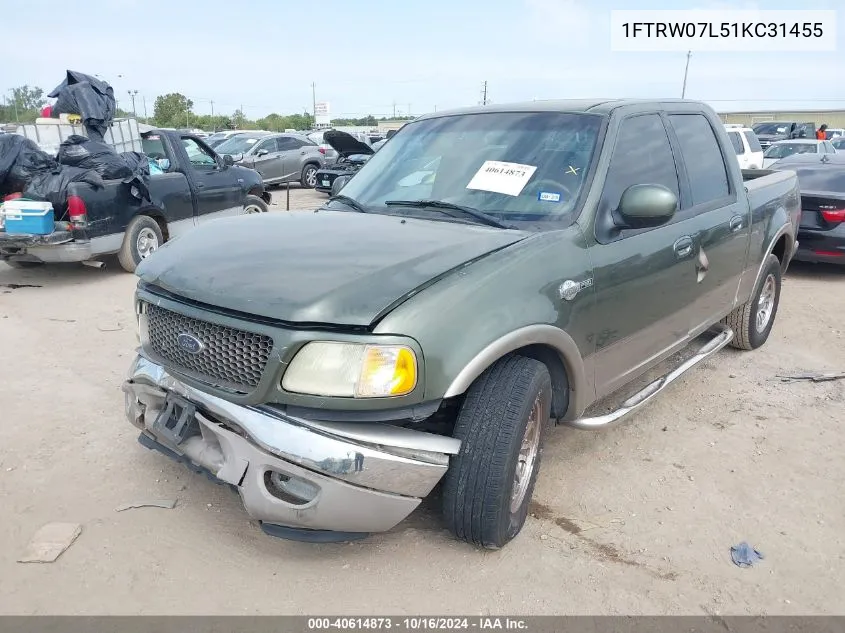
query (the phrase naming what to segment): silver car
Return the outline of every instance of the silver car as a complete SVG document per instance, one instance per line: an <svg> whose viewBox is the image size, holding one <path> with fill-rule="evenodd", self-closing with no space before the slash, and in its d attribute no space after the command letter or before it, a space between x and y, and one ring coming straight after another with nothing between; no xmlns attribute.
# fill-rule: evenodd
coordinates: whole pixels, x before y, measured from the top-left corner
<svg viewBox="0 0 845 633"><path fill-rule="evenodd" d="M238 134L228 139L216 147L215 151L221 155L230 155L235 163L258 171L265 185L272 185L290 182L299 182L303 187L313 188L316 184L316 171L325 165L325 159L317 144L303 135L288 133L255 132Z"/></svg>

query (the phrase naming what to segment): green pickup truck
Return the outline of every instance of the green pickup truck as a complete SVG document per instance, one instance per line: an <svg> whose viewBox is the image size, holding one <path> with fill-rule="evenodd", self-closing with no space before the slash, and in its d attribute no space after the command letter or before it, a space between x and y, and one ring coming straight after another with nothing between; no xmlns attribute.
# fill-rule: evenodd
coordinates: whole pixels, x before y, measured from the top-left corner
<svg viewBox="0 0 845 633"><path fill-rule="evenodd" d="M558 423L596 430L638 410L684 372L729 344L748 351L765 344L776 317L783 275L795 251L801 199L794 172L741 171L721 121L708 105L689 101L592 100L488 106L430 114L406 125L325 206L312 212L272 213L213 221L170 242L139 264L136 300L140 346L124 386L127 419L140 430L139 442L237 489L249 514L271 535L310 541L350 540L393 528L440 484L444 522L456 537L489 549L502 547L519 533L525 521L547 430Z"/></svg>

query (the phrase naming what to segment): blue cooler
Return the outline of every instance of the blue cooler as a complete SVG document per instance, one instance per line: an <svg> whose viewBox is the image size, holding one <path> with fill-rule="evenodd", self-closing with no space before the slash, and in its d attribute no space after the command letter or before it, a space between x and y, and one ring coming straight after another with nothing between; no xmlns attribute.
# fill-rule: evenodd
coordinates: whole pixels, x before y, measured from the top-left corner
<svg viewBox="0 0 845 633"><path fill-rule="evenodd" d="M51 203L20 199L6 201L2 206L2 211L4 218L5 232L10 235L17 234L24 235L48 235L54 232L54 211Z"/></svg>

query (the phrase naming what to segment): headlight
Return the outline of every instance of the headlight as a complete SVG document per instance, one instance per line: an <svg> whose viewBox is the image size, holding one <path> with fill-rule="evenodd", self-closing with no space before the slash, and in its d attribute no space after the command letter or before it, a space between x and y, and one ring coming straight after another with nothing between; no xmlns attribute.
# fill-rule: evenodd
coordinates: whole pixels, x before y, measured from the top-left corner
<svg viewBox="0 0 845 633"><path fill-rule="evenodd" d="M322 396L347 397L381 397L400 396L411 392L417 384L417 364L414 352L409 347L398 345L371 345L334 342L312 342L307 344L296 354L283 377L282 386L288 392Z"/></svg>

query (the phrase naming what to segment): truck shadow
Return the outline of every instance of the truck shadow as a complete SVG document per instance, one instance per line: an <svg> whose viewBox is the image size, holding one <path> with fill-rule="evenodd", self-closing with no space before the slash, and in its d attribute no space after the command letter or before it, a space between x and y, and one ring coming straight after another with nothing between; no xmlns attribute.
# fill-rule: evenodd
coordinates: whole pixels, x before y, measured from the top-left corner
<svg viewBox="0 0 845 633"><path fill-rule="evenodd" d="M0 263L0 293L7 292L26 287L47 287L66 284L77 285L95 284L104 280L119 277L133 278L133 276L122 269L115 258L103 258L104 268L95 268L77 263L58 263L25 268L14 268L4 263Z"/></svg>
<svg viewBox="0 0 845 633"><path fill-rule="evenodd" d="M820 279L836 281L845 281L845 265L839 265L824 263L811 263L798 261L794 261L790 264L785 278L812 279Z"/></svg>

